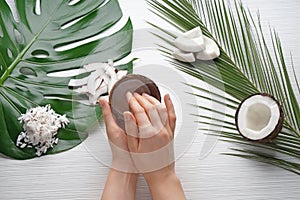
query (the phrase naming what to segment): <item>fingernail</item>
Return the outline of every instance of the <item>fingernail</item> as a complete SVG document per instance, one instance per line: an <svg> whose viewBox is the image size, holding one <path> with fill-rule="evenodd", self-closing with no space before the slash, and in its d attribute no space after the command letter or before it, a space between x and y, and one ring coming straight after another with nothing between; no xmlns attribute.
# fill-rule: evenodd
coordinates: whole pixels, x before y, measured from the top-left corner
<svg viewBox="0 0 300 200"><path fill-rule="evenodd" d="M166 94L166 98L169 100L171 100L170 97L170 95L168 94Z"/></svg>
<svg viewBox="0 0 300 200"><path fill-rule="evenodd" d="M101 107L105 106L104 105L103 99L102 101L100 98L98 102Z"/></svg>
<svg viewBox="0 0 300 200"><path fill-rule="evenodd" d="M134 97L139 96L139 94L135 92L134 93L133 95L136 96Z"/></svg>
<svg viewBox="0 0 300 200"><path fill-rule="evenodd" d="M124 121L130 121L131 117L130 119L130 114L128 112L124 112L123 114L124 118Z"/></svg>
<svg viewBox="0 0 300 200"><path fill-rule="evenodd" d="M106 105L105 100L101 99L99 101L100 105L102 108L102 110L106 109Z"/></svg>
<svg viewBox="0 0 300 200"><path fill-rule="evenodd" d="M146 93L143 93L142 96L148 97L151 96Z"/></svg>
<svg viewBox="0 0 300 200"><path fill-rule="evenodd" d="M126 94L127 101L131 101L130 100L132 97L133 96L131 92L128 91Z"/></svg>

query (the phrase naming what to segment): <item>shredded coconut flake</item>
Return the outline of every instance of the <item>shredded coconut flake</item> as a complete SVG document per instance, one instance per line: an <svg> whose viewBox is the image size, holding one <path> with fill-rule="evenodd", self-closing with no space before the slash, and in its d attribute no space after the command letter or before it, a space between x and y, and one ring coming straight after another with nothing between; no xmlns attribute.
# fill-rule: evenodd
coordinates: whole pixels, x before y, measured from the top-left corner
<svg viewBox="0 0 300 200"><path fill-rule="evenodd" d="M58 114L53 110L49 104L47 106L41 107L32 108L26 111L26 113L21 115L18 119L22 124L23 122L23 127L24 131L20 133L17 139L16 145L21 148L25 148L26 147L30 148L34 147L36 150L36 155L39 156L47 152L48 148L52 148L56 144L58 143L58 138L54 137L58 134L57 133L60 128L64 128L69 122L65 115Z"/></svg>

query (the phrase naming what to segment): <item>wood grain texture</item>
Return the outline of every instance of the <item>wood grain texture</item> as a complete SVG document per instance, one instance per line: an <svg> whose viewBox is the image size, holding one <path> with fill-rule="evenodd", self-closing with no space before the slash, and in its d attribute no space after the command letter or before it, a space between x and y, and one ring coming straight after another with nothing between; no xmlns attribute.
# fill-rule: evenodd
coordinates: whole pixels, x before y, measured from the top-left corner
<svg viewBox="0 0 300 200"><path fill-rule="evenodd" d="M92 200L99 199L103 190L107 174L110 157L109 148L105 138L105 130L104 125L102 121L90 131L89 138L82 144L71 150L60 154L23 161L12 160L8 158L0 157L0 200L55 200L59 199L68 200ZM300 177L293 174L272 166L248 160L220 155L221 152L228 152L228 147L233 145L218 141L211 152L206 157L200 156L201 149L205 148L205 144L214 145L215 138L209 138L200 132L190 132L186 130L185 134L193 134L194 140L185 153L176 160L176 171L181 180L188 199L197 200L201 199L212 200L224 199L233 200L263 200L267 199L276 200L288 199L289 200L300 199ZM242 0L254 14L259 8L264 25L275 27L281 37L286 57L292 52L297 73L298 79L300 79L300 27L300 2L296 0ZM149 27L144 20L153 21L169 27L147 11L145 2L141 0L119 0L125 14L130 16L133 21L133 25L136 30ZM137 189L137 200L143 200L151 199L148 188L143 178L139 177ZM180 141L176 141L177 147L181 145ZM193 79L189 80L199 84Z"/></svg>

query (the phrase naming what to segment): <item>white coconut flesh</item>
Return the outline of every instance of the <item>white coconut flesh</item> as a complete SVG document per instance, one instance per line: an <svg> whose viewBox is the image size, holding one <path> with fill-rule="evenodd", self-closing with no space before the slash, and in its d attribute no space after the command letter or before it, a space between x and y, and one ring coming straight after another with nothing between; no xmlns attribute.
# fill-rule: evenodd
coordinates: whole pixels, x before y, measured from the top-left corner
<svg viewBox="0 0 300 200"><path fill-rule="evenodd" d="M199 26L197 27L196 27L184 33L183 32L183 36L190 38L193 38L202 37L203 35L202 31Z"/></svg>
<svg viewBox="0 0 300 200"><path fill-rule="evenodd" d="M110 92L114 84L119 80L126 75L127 75L127 71L125 70L117 70L113 67L113 63L112 60L109 60L108 63L93 63L82 66L84 67L81 69L81 73L84 73L91 72L90 75L84 78L80 79L71 79L69 82L68 86L73 87L75 87L74 90L76 92L87 95L89 99L89 103L92 104L96 104L100 96L101 96Z"/></svg>
<svg viewBox="0 0 300 200"><path fill-rule="evenodd" d="M262 95L258 94L251 97L247 99L241 104L236 116L237 124L239 132L245 137L251 140L261 140L266 138L272 134L276 129L280 120L281 116L280 106L278 104L274 99L269 96Z"/></svg>
<svg viewBox="0 0 300 200"><path fill-rule="evenodd" d="M220 51L218 45L211 39L205 36L204 35L204 40L205 48L204 50L199 52L196 54L196 58L200 60L212 60L220 56Z"/></svg>
<svg viewBox="0 0 300 200"><path fill-rule="evenodd" d="M203 37L202 36L195 38L189 38L185 36L183 36L175 39L174 44L176 47L183 51L190 52L197 52L201 51L205 48L204 41Z"/></svg>
<svg viewBox="0 0 300 200"><path fill-rule="evenodd" d="M180 36L175 39L173 43L178 49L176 49L173 53L174 58L180 61L185 62L194 62L195 60L194 56L195 57L200 60L209 61L207 60L212 60L220 56L220 50L217 44L211 39L203 35L202 31L199 26L195 28L190 30L184 33ZM193 54L195 55L190 55Z"/></svg>
<svg viewBox="0 0 300 200"><path fill-rule="evenodd" d="M172 55L173 55L174 58L180 61L185 62L195 62L195 57L193 53L187 53L182 51L178 49L179 50L175 50Z"/></svg>

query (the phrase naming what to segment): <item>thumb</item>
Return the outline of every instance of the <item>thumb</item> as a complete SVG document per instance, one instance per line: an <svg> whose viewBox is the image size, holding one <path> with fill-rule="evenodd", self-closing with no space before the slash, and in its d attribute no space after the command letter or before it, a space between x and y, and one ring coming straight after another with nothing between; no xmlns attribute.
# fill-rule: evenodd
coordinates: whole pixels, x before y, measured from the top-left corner
<svg viewBox="0 0 300 200"><path fill-rule="evenodd" d="M125 124L125 130L127 134L128 146L129 150L132 152L137 152L139 142L138 135L138 129L135 118L134 117L129 111L123 113Z"/></svg>
<svg viewBox="0 0 300 200"><path fill-rule="evenodd" d="M103 117L106 127L107 130L111 130L106 132L109 132L113 131L120 128L118 126L116 123L111 111L111 109L107 101L103 99L100 99L99 102L101 104L102 108Z"/></svg>
<svg viewBox="0 0 300 200"><path fill-rule="evenodd" d="M174 106L171 99L170 100L170 95L168 94L167 93L164 97L164 101L166 106L168 118L169 118L169 124L172 131L172 133L173 135L175 130L176 124L176 115L175 111Z"/></svg>

